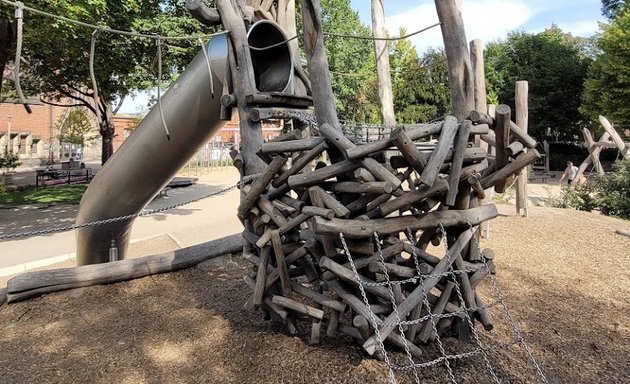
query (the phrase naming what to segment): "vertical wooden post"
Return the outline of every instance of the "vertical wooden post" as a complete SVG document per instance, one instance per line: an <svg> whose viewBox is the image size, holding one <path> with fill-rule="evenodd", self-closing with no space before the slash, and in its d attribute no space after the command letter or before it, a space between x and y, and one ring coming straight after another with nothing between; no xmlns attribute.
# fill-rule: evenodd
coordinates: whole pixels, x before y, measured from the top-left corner
<svg viewBox="0 0 630 384"><path fill-rule="evenodd" d="M505 149L509 144L509 140L511 116L511 108L503 103L496 108L495 130L496 140L496 169L498 170L504 167L508 164L508 158L505 153ZM501 181L495 185L495 191L502 194L505 190L505 181Z"/></svg>
<svg viewBox="0 0 630 384"><path fill-rule="evenodd" d="M462 0L435 0L436 7L438 16L441 23L441 27L448 64L449 82L450 82L453 111L454 116L460 121L468 117L470 113L474 108L474 90L472 68L470 60L461 9Z"/></svg>
<svg viewBox="0 0 630 384"><path fill-rule="evenodd" d="M394 127L396 123L394 110L391 78L388 45L387 41L381 40L374 40L374 45L376 61L378 85L378 93L380 105L381 122L386 126ZM372 29L374 38L382 38L386 37L386 31L384 17L384 0L372 0L371 12L372 16Z"/></svg>
<svg viewBox="0 0 630 384"><path fill-rule="evenodd" d="M249 175L263 172L265 164L256 154L263 141L261 122L253 122L248 118L251 108L246 101L246 95L255 93L255 85L250 51L247 47L247 36L242 14L237 10L237 6L230 0L216 0L216 5L225 29L229 31L230 42L228 43L229 53L229 61L233 86L236 97L240 123L241 147L244 163L244 174Z"/></svg>
<svg viewBox="0 0 630 384"><path fill-rule="evenodd" d="M483 44L481 39L475 39L470 42L470 51L471 63L474 75L474 101L475 109L482 112L487 113L487 94L485 80L485 72L483 52Z"/></svg>
<svg viewBox="0 0 630 384"><path fill-rule="evenodd" d="M515 91L515 122L526 134L528 130L528 81L517 81ZM528 203L527 194L528 172L526 167L519 174L516 183L516 212L519 216L522 208L525 217L528 217Z"/></svg>

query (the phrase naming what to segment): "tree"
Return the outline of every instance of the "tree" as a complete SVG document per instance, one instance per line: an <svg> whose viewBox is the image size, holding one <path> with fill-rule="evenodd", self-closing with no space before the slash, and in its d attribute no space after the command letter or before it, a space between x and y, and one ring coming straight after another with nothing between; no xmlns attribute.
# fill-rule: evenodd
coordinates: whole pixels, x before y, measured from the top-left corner
<svg viewBox="0 0 630 384"><path fill-rule="evenodd" d="M74 109L68 113L66 117L56 126L59 132L58 139L60 143L73 144L82 148L91 141L95 140L97 135L93 122L86 114L83 109Z"/></svg>
<svg viewBox="0 0 630 384"><path fill-rule="evenodd" d="M31 94L43 94L45 102L56 104L62 98L74 100L74 106L85 107L96 115L100 111L99 131L103 139L102 156L103 164L113 153L112 139L114 134L113 115L123 99L135 91L154 87L156 83L156 40L102 32L98 37L95 59L95 76L98 84L99 100L94 104L92 84L89 74L89 57L91 36L93 31L85 27L26 12L24 20L24 55L28 63ZM184 0L159 1L155 0L126 0L122 1L88 0L58 1L33 0L29 5L56 15L63 15L69 18L120 30L131 30L148 34L156 33L162 36L193 36L201 34L201 25L187 14L183 6ZM183 67L199 49L199 44L194 41L170 41L163 45L163 63L164 73L169 76Z"/></svg>
<svg viewBox="0 0 630 384"><path fill-rule="evenodd" d="M540 139L547 137L548 128L552 130L552 135L559 139L574 140L581 135L581 130L586 123L584 117L579 113L580 100L588 67L591 61L584 49L587 44L586 40L574 37L554 26L537 34L521 32L511 32L506 40L488 43L486 54L486 74L489 98L497 98L499 102L514 106L515 81L524 80L529 81L529 107L530 111L529 130L532 135Z"/></svg>
<svg viewBox="0 0 630 384"><path fill-rule="evenodd" d="M628 9L629 4L628 0L602 0L602 14L610 20L614 20L617 16L621 14Z"/></svg>
<svg viewBox="0 0 630 384"><path fill-rule="evenodd" d="M407 38L394 42L391 58L392 77L395 107L397 111L397 119L399 123L415 123L429 121L444 115L450 111L450 92L446 62L445 51L429 49L419 58L415 48ZM408 34L404 28L399 31L400 36Z"/></svg>
<svg viewBox="0 0 630 384"><path fill-rule="evenodd" d="M629 36L630 26L630 8L609 24L601 24L602 32L596 43L599 53L589 69L581 108L582 112L596 121L599 115L605 115L619 125L630 128L630 40Z"/></svg>

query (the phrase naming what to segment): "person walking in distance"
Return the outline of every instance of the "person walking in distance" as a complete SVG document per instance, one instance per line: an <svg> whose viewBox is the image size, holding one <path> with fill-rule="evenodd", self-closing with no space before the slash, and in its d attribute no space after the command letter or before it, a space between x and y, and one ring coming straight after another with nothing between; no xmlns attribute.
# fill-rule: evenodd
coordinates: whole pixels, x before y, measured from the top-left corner
<svg viewBox="0 0 630 384"><path fill-rule="evenodd" d="M578 171L578 167L574 166L573 162L571 161L567 161L567 167L564 172L560 180L559 179L559 183L560 185L565 178L567 179L567 184L570 185L577 181L575 179L577 175Z"/></svg>

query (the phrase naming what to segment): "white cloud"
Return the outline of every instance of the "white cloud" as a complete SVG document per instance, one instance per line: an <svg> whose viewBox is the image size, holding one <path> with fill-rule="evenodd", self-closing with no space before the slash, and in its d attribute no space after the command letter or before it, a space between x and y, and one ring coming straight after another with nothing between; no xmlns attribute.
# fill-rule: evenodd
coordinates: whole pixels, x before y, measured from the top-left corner
<svg viewBox="0 0 630 384"><path fill-rule="evenodd" d="M573 36L585 36L583 37L591 36L599 31L599 25L597 20L591 20L587 21L583 21L563 22L555 23L564 31L570 32Z"/></svg>
<svg viewBox="0 0 630 384"><path fill-rule="evenodd" d="M520 28L535 16L539 9L535 8L524 1L514 0L468 0L463 3L463 15L466 34L468 40L479 38L486 42L506 36L507 32ZM433 1L410 9L403 13L386 17L386 24L390 33L396 36L401 27L406 28L408 33L438 22L437 12ZM438 27L410 38L420 53L429 47L443 46L443 42L440 28Z"/></svg>

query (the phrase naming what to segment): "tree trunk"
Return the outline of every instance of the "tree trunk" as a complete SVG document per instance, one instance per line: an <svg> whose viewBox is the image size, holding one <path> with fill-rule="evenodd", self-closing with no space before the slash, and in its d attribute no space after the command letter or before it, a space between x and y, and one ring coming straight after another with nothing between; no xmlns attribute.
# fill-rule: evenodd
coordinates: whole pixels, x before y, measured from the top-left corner
<svg viewBox="0 0 630 384"><path fill-rule="evenodd" d="M100 133L102 137L101 160L103 166L109 158L113 155L113 142L115 131L113 120L113 112L110 103L101 98L99 104L104 105L105 107L105 113L101 113L101 121L99 121Z"/></svg>
<svg viewBox="0 0 630 384"><path fill-rule="evenodd" d="M472 68L467 43L462 15L462 0L435 0L435 4L440 22L448 64L449 81L451 90L453 113L459 122L468 117L470 113L474 108L474 89Z"/></svg>
<svg viewBox="0 0 630 384"><path fill-rule="evenodd" d="M15 38L14 27L10 20L4 19L0 19L0 95L2 90L2 76L3 76L6 64L13 53L14 42Z"/></svg>
<svg viewBox="0 0 630 384"><path fill-rule="evenodd" d="M376 58L378 85L378 93L380 105L381 122L387 126L395 126L396 122L393 103L392 87L390 69L388 45L387 41L381 40L375 40L374 45ZM372 23L373 37L380 38L386 37L386 31L384 19L384 0L372 0Z"/></svg>

